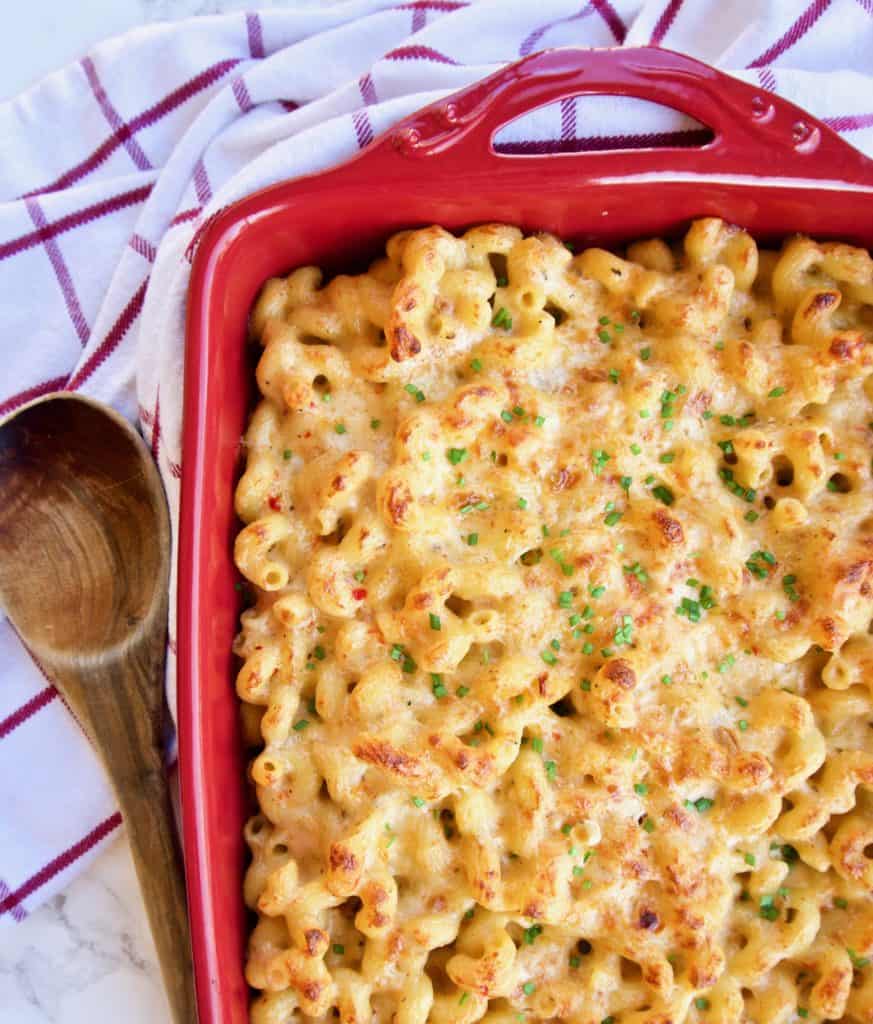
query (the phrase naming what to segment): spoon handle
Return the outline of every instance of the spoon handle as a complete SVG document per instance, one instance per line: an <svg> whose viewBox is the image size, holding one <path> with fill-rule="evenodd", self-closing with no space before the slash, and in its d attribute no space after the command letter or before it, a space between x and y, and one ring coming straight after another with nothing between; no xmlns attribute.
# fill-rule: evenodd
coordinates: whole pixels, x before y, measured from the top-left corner
<svg viewBox="0 0 873 1024"><path fill-rule="evenodd" d="M71 704L81 714L83 726L92 733L114 787L127 829L129 842L162 973L173 1024L196 1024L197 1018L184 873L161 751L162 692L154 680L162 678L163 651L158 654L154 638L142 644L132 644L125 655L71 672L59 671L61 689L75 697ZM156 692L161 695L158 706L153 696Z"/></svg>

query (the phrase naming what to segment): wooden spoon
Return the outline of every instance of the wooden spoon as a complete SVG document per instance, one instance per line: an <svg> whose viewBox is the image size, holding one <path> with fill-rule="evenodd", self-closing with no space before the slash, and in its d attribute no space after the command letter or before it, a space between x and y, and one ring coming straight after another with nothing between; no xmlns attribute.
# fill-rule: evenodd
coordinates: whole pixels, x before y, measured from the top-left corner
<svg viewBox="0 0 873 1024"><path fill-rule="evenodd" d="M0 602L21 638L51 678L102 755L122 810L175 1024L195 1024L196 1015L184 878L161 751L164 699L163 684L170 543L168 513L158 472L142 439L124 419L107 407L73 394L59 392L29 403L0 426Z"/></svg>

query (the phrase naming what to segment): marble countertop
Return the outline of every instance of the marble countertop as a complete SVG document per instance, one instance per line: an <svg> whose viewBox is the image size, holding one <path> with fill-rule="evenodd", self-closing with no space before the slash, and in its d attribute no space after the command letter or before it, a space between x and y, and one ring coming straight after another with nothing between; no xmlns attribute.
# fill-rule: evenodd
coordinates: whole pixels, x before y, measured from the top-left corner
<svg viewBox="0 0 873 1024"><path fill-rule="evenodd" d="M0 933L0 1020L14 1024L103 1024L123 1019L124 1024L169 1024L169 1013L126 839L122 835L72 884L21 923Z"/></svg>

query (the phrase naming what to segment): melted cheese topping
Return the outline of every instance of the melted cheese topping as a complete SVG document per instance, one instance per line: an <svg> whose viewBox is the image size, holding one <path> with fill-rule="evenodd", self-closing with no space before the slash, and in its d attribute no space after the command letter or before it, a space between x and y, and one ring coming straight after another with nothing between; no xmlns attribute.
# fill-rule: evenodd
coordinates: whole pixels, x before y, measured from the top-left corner
<svg viewBox="0 0 873 1024"><path fill-rule="evenodd" d="M307 1020L370 1023L566 1021L572 1024L823 1020L873 1022L873 738L873 529L871 472L873 265L866 251L795 237L778 252L760 251L747 233L712 218L695 222L682 243L637 242L622 256L492 224L456 238L437 227L398 234L366 275L323 281L311 266L266 284L252 315L253 334L265 348L256 373L262 396L246 435L247 466L235 500L244 523L234 554L252 595L235 649L244 661L238 680L261 813L248 823L247 903L258 915L247 958L254 1024Z"/></svg>

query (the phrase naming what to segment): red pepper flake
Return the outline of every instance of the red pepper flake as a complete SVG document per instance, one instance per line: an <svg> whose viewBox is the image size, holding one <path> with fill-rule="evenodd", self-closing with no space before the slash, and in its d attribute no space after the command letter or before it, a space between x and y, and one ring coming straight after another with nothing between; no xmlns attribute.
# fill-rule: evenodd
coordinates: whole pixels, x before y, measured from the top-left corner
<svg viewBox="0 0 873 1024"><path fill-rule="evenodd" d="M360 601L364 600L367 596L367 590L364 588L357 588L352 591L352 595L354 599Z"/></svg>
<svg viewBox="0 0 873 1024"><path fill-rule="evenodd" d="M268 503L269 507L275 511L280 511L281 507L280 500L278 496L271 495L268 499Z"/></svg>

